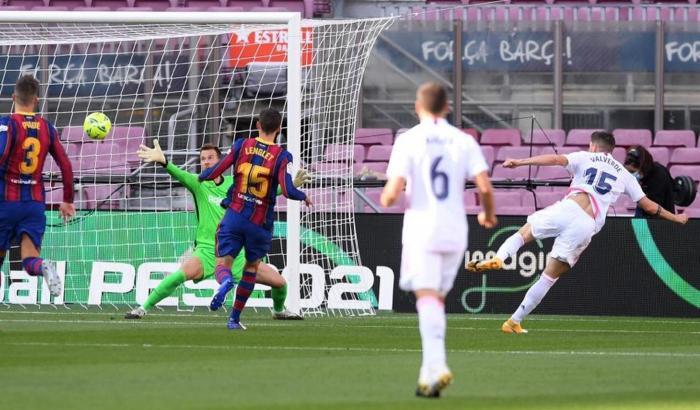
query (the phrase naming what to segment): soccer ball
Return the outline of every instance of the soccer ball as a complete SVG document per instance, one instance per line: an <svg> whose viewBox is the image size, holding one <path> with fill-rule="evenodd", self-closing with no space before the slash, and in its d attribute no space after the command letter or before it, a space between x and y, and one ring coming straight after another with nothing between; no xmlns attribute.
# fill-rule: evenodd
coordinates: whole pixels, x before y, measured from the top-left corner
<svg viewBox="0 0 700 410"><path fill-rule="evenodd" d="M99 140L104 139L109 132L111 128L111 122L109 118L103 113L99 112L95 112L90 114L86 117L83 125L85 133L92 139Z"/></svg>

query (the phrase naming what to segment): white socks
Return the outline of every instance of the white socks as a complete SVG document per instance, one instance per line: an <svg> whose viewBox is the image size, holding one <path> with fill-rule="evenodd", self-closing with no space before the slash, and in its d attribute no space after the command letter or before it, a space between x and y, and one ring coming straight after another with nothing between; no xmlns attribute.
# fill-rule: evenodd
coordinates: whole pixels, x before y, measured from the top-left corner
<svg viewBox="0 0 700 410"><path fill-rule="evenodd" d="M416 304L419 320L419 327L422 343L422 369L436 369L446 367L445 339L446 325L446 319L444 303L435 297L429 296L423 296L417 300Z"/></svg>
<svg viewBox="0 0 700 410"><path fill-rule="evenodd" d="M514 257L519 249L524 245L524 241L520 233L516 232L508 238L506 240L499 248L496 253L497 257L504 261L509 257Z"/></svg>
<svg viewBox="0 0 700 410"><path fill-rule="evenodd" d="M555 283L557 280L550 277L543 273L538 280L527 292L521 304L512 316L511 318L515 323L519 323L530 313L537 307L549 290Z"/></svg>

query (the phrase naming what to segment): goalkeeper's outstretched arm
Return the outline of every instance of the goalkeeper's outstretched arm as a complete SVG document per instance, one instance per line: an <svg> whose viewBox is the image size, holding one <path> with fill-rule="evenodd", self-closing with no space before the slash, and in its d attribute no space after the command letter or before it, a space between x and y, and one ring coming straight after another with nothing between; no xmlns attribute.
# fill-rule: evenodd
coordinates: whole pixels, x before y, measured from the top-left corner
<svg viewBox="0 0 700 410"><path fill-rule="evenodd" d="M153 139L153 148L150 148L142 144L137 152L137 154L143 161L148 163L153 162L162 165L170 175L185 186L191 192L196 188L199 181L197 175L185 171L173 164L167 161L157 139Z"/></svg>

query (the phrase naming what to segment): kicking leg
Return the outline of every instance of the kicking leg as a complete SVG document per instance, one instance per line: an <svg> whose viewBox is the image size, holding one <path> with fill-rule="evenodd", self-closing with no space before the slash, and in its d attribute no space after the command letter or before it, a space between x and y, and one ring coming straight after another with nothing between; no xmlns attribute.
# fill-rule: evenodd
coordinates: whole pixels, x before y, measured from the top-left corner
<svg viewBox="0 0 700 410"><path fill-rule="evenodd" d="M273 300L273 319L282 320L303 320L302 316L290 311L285 308L285 303L288 290L287 280L272 266L265 263L261 263L258 268L257 273L256 282L262 284L267 285L271 287L271 296Z"/></svg>
<svg viewBox="0 0 700 410"><path fill-rule="evenodd" d="M40 253L38 248L27 233L22 234L20 246L21 250L22 266L27 273L32 276L38 276L42 275L47 282L51 294L56 297L60 295L62 291L62 286L60 278L52 264L40 257Z"/></svg>
<svg viewBox="0 0 700 410"><path fill-rule="evenodd" d="M527 330L523 329L520 324L524 318L536 308L561 275L569 270L570 266L566 263L550 257L544 270L538 281L531 286L520 305L513 315L502 326L503 333L527 333Z"/></svg>
<svg viewBox="0 0 700 410"><path fill-rule="evenodd" d="M504 262L510 257L515 257L519 249L526 244L533 241L532 229L531 224L527 223L519 229L519 231L507 238L497 251L495 257L482 261L470 261L467 265L467 270L473 272L480 272L490 270L501 270Z"/></svg>
<svg viewBox="0 0 700 410"><path fill-rule="evenodd" d="M202 264L198 257L194 256L189 258L183 263L179 269L164 278L155 289L152 290L147 299L143 305L129 312L125 315L125 319L140 319L144 317L148 311L154 307L159 302L170 295L183 283L188 280L197 280L201 278L203 274L203 269Z"/></svg>

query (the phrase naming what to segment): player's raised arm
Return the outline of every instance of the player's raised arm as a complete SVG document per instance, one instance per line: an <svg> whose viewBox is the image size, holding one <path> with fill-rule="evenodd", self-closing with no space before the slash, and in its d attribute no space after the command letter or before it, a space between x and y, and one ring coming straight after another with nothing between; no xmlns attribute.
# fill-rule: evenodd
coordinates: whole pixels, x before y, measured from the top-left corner
<svg viewBox="0 0 700 410"><path fill-rule="evenodd" d="M651 200L645 196L638 201L639 207L646 213L650 215L654 215L666 220L677 223L682 224L686 224L688 220L688 215L684 214L675 214L668 211L662 207L662 206Z"/></svg>
<svg viewBox="0 0 700 410"><path fill-rule="evenodd" d="M49 128L51 143L49 148L49 152L61 170L63 189L63 201L59 208L59 213L64 220L70 219L75 213L75 208L73 204L74 197L73 176L72 166L59 139L56 129L51 124Z"/></svg>
<svg viewBox="0 0 700 410"><path fill-rule="evenodd" d="M140 145L140 147L136 154L146 163L154 162L163 166L170 175L185 186L188 190L192 191L198 184L198 176L183 170L175 165L167 161L157 139L153 139L153 148L150 148L145 145Z"/></svg>
<svg viewBox="0 0 700 410"><path fill-rule="evenodd" d="M546 154L523 159L507 159L503 164L503 168L516 168L516 167L532 165L539 166L564 166L564 167L568 165L568 158L564 155L550 154Z"/></svg>

